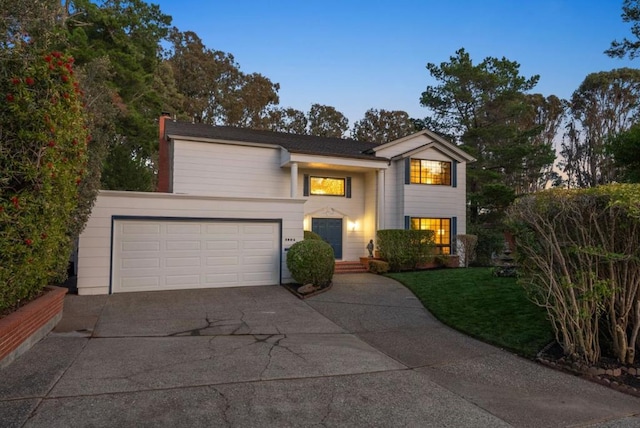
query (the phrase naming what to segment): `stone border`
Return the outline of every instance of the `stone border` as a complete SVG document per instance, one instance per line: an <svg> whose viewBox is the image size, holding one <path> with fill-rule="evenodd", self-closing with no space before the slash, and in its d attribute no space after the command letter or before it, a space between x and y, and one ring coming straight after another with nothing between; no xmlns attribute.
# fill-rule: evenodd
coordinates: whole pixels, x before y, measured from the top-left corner
<svg viewBox="0 0 640 428"><path fill-rule="evenodd" d="M584 378L627 394L640 397L640 389L616 381L615 379L624 374L634 376L640 380L640 370L632 367L621 366L613 369L605 369L585 364L568 362L549 359L544 357L544 353L553 343L553 342L541 350L536 357L536 361L548 367L580 376Z"/></svg>
<svg viewBox="0 0 640 428"><path fill-rule="evenodd" d="M297 297L303 300L307 298L312 297L325 292L332 288L334 282L331 282L327 287L319 289L311 293L305 294L298 293L297 290L301 285L299 284L295 284L291 283L287 284L280 284L287 290Z"/></svg>
<svg viewBox="0 0 640 428"><path fill-rule="evenodd" d="M52 330L62 317L64 298L69 289L61 287L50 286L45 288L43 294L0 320L0 368L4 368L28 350Z"/></svg>

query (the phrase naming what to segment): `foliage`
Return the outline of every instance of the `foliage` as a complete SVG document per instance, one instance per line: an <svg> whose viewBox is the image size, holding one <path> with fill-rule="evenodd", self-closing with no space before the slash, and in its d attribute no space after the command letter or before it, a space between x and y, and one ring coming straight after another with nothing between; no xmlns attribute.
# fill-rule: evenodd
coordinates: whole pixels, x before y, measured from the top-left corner
<svg viewBox="0 0 640 428"><path fill-rule="evenodd" d="M291 108L274 108L269 111L269 116L267 122L266 128L271 131L278 132L290 133L298 135L307 135L307 127L308 121L305 113L299 110Z"/></svg>
<svg viewBox="0 0 640 428"><path fill-rule="evenodd" d="M415 269L420 264L424 263L434 254L435 246L435 235L433 230L416 230L388 229L378 231L376 241L382 258L389 263L389 267L392 272Z"/></svg>
<svg viewBox="0 0 640 428"><path fill-rule="evenodd" d="M564 159L562 166L568 178L569 187L591 187L616 181L618 180L618 172L611 157L607 154L607 145L610 138L629 129L640 117L640 70L627 68L589 74L572 96L570 107L570 122L567 127L567 133L562 145L561 153Z"/></svg>
<svg viewBox="0 0 640 428"><path fill-rule="evenodd" d="M311 239L312 240L323 240L321 236L316 233L312 231L305 230L304 233L304 239L307 240Z"/></svg>
<svg viewBox="0 0 640 428"><path fill-rule="evenodd" d="M627 182L640 183L640 124L635 124L628 130L612 137L606 147L607 155L612 157L614 166L618 172L617 181Z"/></svg>
<svg viewBox="0 0 640 428"><path fill-rule="evenodd" d="M120 110L114 121L114 132L109 139L111 145L102 178L103 187L116 190L151 190L154 186L157 145L157 117L166 103L163 99L164 94L155 89L160 62L159 51L160 42L167 38L171 17L162 13L158 6L139 0L102 0L98 2L87 0L74 0L71 12L83 21L71 21L67 23L69 48L78 66L85 66L100 58L108 58L110 73L105 83L115 90L111 101Z"/></svg>
<svg viewBox="0 0 640 428"><path fill-rule="evenodd" d="M368 260L368 268L369 272L377 274L384 274L388 272L389 272L390 268L389 263L386 262L381 260Z"/></svg>
<svg viewBox="0 0 640 428"><path fill-rule="evenodd" d="M516 235L521 283L525 286L534 302L545 308L553 324L557 339L567 356L590 363L598 362L603 344L610 341L614 355L623 363L632 364L639 346L638 335L640 328L640 185L618 184L585 189L547 191L521 198L509 209L509 222Z"/></svg>
<svg viewBox="0 0 640 428"><path fill-rule="evenodd" d="M477 236L478 239L475 252L476 256L475 260L470 264L474 266L491 266L493 257L499 254L504 248L504 236L502 222L496 225L488 224L472 224L467 228L470 233Z"/></svg>
<svg viewBox="0 0 640 428"><path fill-rule="evenodd" d="M460 234L455 236L455 238L459 244L458 249L458 254L460 255L462 264L465 268L468 268L471 262L475 260L477 256L476 251L478 240L478 236L470 234Z"/></svg>
<svg viewBox="0 0 640 428"><path fill-rule="evenodd" d="M12 50L4 52L0 74L0 91L4 100L0 105L0 232L0 312L33 298L47 285L64 277L71 249L70 235L80 226L76 220L79 192L87 167L87 146L90 139L83 114L81 91L73 69L73 58L59 52L46 53L36 57L34 49L27 46L15 46Z"/></svg>
<svg viewBox="0 0 640 428"><path fill-rule="evenodd" d="M333 107L319 104L313 104L308 114L308 118L309 134L322 137L342 138L344 135L348 128L348 119L340 112Z"/></svg>
<svg viewBox="0 0 640 428"><path fill-rule="evenodd" d="M301 284L313 284L320 287L325 287L330 285L333 275L335 267L335 260L332 247L327 243L321 240L311 239L307 239L295 243L290 247L287 253L287 266L295 281Z"/></svg>
<svg viewBox="0 0 640 428"><path fill-rule="evenodd" d="M404 137L415 132L415 128L414 124L407 113L403 111L394 111L370 109L365 112L364 118L354 123L352 133L352 138L361 141L380 143L384 143Z"/></svg>
<svg viewBox="0 0 640 428"><path fill-rule="evenodd" d="M468 218L472 224L483 221L480 214L498 212L505 206L495 207L485 205L493 200L487 192L501 185L507 193L515 194L542 186L555 157L552 144L553 132L563 111L560 101L554 97L545 98L539 95L526 94L538 83L539 76L523 77L519 71L520 66L517 62L489 57L476 65L464 49L459 49L450 61L439 64L429 63L426 68L439 84L425 88L420 103L431 111L432 116L424 120L422 124L458 143L478 161L467 167L467 188L470 210Z"/></svg>
<svg viewBox="0 0 640 428"><path fill-rule="evenodd" d="M553 335L549 321L545 318L545 311L528 301L526 294L513 278L497 278L492 276L490 268L471 268L469 269L452 269L432 271L421 271L391 274L387 275L401 282L415 294L429 311L442 322L456 329L486 342L514 351L521 355L532 358L546 345L552 341Z"/></svg>
<svg viewBox="0 0 640 428"><path fill-rule="evenodd" d="M630 40L625 37L622 41L613 41L610 48L604 52L609 56L617 58L622 58L628 55L632 59L636 58L640 53L640 5L638 0L623 0L622 15L623 22L633 22L631 33L635 36L636 40Z"/></svg>

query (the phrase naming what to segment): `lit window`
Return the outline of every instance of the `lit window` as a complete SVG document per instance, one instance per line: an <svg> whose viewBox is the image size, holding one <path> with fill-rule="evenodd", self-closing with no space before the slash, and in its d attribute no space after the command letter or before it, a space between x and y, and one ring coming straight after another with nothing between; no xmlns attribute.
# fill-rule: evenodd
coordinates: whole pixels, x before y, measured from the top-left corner
<svg viewBox="0 0 640 428"><path fill-rule="evenodd" d="M410 171L411 183L420 184L447 185L451 185L451 162L423 160L417 159L411 159L411 167Z"/></svg>
<svg viewBox="0 0 640 428"><path fill-rule="evenodd" d="M451 237L450 232L451 220L446 218L423 218L411 217L411 229L418 230L430 230L434 231L434 238L437 250L441 254L451 254Z"/></svg>
<svg viewBox="0 0 640 428"><path fill-rule="evenodd" d="M320 195L341 196L345 196L345 178L314 177L310 177L310 191L311 195Z"/></svg>

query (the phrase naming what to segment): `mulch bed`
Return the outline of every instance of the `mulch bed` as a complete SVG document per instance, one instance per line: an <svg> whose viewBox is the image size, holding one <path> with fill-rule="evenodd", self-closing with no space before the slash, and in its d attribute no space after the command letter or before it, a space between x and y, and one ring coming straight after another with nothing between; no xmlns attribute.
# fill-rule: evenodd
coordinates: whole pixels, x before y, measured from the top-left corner
<svg viewBox="0 0 640 428"><path fill-rule="evenodd" d="M311 297L312 297L325 292L332 288L333 283L331 283L327 286L323 288L317 289L316 291L306 294L302 294L297 291L301 286L301 284L295 284L282 284L282 286L293 294L297 297L301 299L305 299Z"/></svg>
<svg viewBox="0 0 640 428"><path fill-rule="evenodd" d="M622 392L635 396L640 397L640 365L637 361L634 365L622 365L614 358L606 357L602 357L600 362L596 366L592 366L579 362L572 361L563 355L561 346L557 343L553 342L546 347L537 355L536 360L541 363L552 368L573 374Z"/></svg>

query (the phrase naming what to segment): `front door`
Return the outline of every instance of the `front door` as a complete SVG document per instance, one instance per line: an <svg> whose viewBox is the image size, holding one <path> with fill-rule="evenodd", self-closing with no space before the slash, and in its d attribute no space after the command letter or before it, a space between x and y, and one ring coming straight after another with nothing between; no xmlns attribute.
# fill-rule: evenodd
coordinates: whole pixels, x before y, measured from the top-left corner
<svg viewBox="0 0 640 428"><path fill-rule="evenodd" d="M325 241L331 245L334 251L334 255L336 259L342 259L342 219L328 218L312 218L312 231L321 236Z"/></svg>

